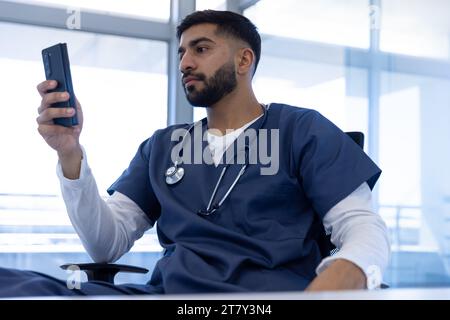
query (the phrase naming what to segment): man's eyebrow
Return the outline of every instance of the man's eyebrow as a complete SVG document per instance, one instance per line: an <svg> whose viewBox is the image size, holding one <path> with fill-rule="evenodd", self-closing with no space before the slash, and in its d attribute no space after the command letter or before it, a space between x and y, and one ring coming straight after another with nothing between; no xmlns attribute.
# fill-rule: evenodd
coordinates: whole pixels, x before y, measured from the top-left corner
<svg viewBox="0 0 450 320"><path fill-rule="evenodd" d="M212 40L206 37L201 37L190 41L189 44L190 47L193 47L197 45L198 43L203 42L210 42L214 44L216 43Z"/></svg>
<svg viewBox="0 0 450 320"><path fill-rule="evenodd" d="M194 47L199 44L197 43L204 42L209 42L215 44L217 43L212 40L212 39L205 37L201 37L199 38L198 38L191 40L188 44L189 47ZM179 54L184 52L185 50L185 48L181 47L179 47L178 52Z"/></svg>

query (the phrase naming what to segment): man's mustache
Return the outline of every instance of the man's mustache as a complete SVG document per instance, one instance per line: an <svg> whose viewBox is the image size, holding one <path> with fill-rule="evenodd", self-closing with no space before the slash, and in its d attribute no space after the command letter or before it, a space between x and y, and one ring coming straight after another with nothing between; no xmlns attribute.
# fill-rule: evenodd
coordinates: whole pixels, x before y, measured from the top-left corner
<svg viewBox="0 0 450 320"><path fill-rule="evenodd" d="M187 73L183 73L182 80L183 84L184 83L186 78L190 77L191 78L195 78L197 80L203 81L207 78L206 77L204 74L200 73L196 74L191 72L185 72Z"/></svg>

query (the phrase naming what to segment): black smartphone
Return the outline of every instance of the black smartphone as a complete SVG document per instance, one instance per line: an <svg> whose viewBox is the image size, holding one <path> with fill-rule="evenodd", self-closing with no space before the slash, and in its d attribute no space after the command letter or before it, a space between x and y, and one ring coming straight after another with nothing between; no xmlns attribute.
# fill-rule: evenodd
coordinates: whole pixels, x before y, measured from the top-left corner
<svg viewBox="0 0 450 320"><path fill-rule="evenodd" d="M56 80L58 84L56 88L49 91L50 92L69 92L70 98L68 101L52 104L51 107L62 108L67 108L71 107L75 109L75 113L72 117L62 118L55 118L53 123L67 127L78 125L78 121L76 109L75 95L73 88L67 47L66 43L60 43L42 50L42 55L46 78L48 80Z"/></svg>

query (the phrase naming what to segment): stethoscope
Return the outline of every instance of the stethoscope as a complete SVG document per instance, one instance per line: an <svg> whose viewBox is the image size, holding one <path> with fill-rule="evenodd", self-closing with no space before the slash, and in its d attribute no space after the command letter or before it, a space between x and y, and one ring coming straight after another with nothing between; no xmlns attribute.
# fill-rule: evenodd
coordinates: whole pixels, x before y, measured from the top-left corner
<svg viewBox="0 0 450 320"><path fill-rule="evenodd" d="M200 215L209 216L216 212L223 203L227 198L236 185L240 178L244 173L248 165L246 162L242 166L239 172L231 185L228 190L225 194L220 201L213 205L213 202L221 182L230 164L226 164L223 169L215 186L208 203L206 209L202 209L197 212ZM185 170L180 166L181 160L179 154L177 159L165 172L165 180L168 185L173 185L181 181L184 176ZM266 121L268 112L270 105L266 107L267 106L262 105L263 113L263 118L257 132L262 128ZM187 135L191 132L194 127L201 122L201 120L193 124L192 124L184 135L182 139L181 146L181 150L184 147ZM250 148L247 145L245 148L246 154Z"/></svg>

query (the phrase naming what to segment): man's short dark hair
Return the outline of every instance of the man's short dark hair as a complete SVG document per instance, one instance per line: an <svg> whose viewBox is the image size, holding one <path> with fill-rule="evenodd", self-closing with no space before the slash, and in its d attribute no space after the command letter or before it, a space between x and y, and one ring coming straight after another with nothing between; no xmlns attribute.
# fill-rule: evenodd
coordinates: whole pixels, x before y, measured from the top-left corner
<svg viewBox="0 0 450 320"><path fill-rule="evenodd" d="M177 28L177 36L179 40L183 32L195 25L206 23L217 25L217 34L227 35L245 41L255 53L255 72L259 62L261 53L261 39L256 27L249 19L239 14L229 11L225 11L206 10L202 11L197 11L185 17Z"/></svg>

